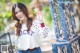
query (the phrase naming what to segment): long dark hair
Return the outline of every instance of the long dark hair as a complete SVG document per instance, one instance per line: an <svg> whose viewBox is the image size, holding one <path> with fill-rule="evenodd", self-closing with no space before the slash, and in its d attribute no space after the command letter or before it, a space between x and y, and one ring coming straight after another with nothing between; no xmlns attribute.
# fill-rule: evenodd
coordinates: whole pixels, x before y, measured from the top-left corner
<svg viewBox="0 0 80 53"><path fill-rule="evenodd" d="M32 24L32 21L33 19L29 17L28 13L28 9L27 8L24 4L20 3L17 3L13 5L12 10L12 16L14 20L17 20L17 24L16 22L15 26L17 29L16 30L16 34L19 35L20 35L21 27L22 26L19 19L16 17L15 12L15 8L17 7L23 12L27 19L27 24L26 22L27 26L28 29L27 30L29 33L30 28Z"/></svg>

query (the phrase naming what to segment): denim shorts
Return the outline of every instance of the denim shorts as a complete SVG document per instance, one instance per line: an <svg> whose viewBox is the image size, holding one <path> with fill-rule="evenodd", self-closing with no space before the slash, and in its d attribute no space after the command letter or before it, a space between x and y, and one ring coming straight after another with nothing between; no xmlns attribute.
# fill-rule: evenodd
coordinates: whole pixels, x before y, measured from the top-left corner
<svg viewBox="0 0 80 53"><path fill-rule="evenodd" d="M25 50L18 50L18 53L42 53L41 48L39 47L37 48Z"/></svg>

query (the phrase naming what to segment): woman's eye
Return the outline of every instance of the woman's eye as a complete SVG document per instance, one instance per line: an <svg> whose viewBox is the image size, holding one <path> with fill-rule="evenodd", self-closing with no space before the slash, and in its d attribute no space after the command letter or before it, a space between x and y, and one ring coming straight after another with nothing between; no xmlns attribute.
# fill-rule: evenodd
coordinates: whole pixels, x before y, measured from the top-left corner
<svg viewBox="0 0 80 53"><path fill-rule="evenodd" d="M20 9L19 12L22 12Z"/></svg>
<svg viewBox="0 0 80 53"><path fill-rule="evenodd" d="M17 14L23 11L20 10L18 11L16 11L15 14Z"/></svg>
<svg viewBox="0 0 80 53"><path fill-rule="evenodd" d="M16 15L18 12L15 12Z"/></svg>

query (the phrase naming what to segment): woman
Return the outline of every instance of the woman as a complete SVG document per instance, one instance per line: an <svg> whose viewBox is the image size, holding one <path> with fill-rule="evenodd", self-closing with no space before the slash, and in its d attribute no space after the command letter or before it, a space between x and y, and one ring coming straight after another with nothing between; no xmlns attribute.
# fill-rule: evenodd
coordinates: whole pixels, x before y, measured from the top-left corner
<svg viewBox="0 0 80 53"><path fill-rule="evenodd" d="M16 34L18 37L18 44L17 42L18 53L42 53L41 48L40 50L41 41L41 37L42 33L39 32L39 25L37 22L36 25L32 18L29 17L28 12L28 11L25 5L21 3L17 3L13 5L15 6L12 7L12 13L13 19L17 21L16 25L15 23L16 31L15 29Z"/></svg>

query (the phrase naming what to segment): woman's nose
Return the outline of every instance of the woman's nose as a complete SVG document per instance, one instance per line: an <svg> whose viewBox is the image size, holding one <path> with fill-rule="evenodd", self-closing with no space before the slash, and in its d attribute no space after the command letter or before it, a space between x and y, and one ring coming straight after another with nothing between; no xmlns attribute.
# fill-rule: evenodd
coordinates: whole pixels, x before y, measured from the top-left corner
<svg viewBox="0 0 80 53"><path fill-rule="evenodd" d="M20 11L17 15L21 16L19 15L21 15Z"/></svg>

